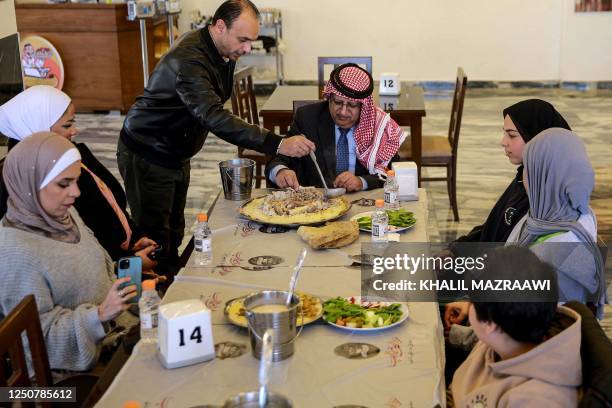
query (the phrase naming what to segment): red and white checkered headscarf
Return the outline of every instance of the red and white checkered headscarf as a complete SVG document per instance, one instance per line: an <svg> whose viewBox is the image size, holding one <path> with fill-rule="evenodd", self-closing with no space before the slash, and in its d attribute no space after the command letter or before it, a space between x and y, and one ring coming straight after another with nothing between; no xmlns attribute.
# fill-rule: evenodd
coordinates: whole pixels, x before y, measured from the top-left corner
<svg viewBox="0 0 612 408"><path fill-rule="evenodd" d="M372 94L373 82L371 75L356 64L344 64L339 66L332 72L323 92L327 100L333 94L362 104L359 120L354 135L356 144L357 156L362 165L367 168L370 174L385 174L389 162L397 152L405 137L403 130L385 111L374 105Z"/></svg>

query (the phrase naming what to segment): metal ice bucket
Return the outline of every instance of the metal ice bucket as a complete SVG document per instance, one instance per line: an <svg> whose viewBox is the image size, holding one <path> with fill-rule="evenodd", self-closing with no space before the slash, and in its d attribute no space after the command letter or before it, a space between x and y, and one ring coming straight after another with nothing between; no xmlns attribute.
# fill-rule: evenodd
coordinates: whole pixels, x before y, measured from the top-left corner
<svg viewBox="0 0 612 408"><path fill-rule="evenodd" d="M219 166L223 187L225 199L238 201L250 198L252 186L255 163L253 160L241 158L239 159L233 159L219 162Z"/></svg>
<svg viewBox="0 0 612 408"><path fill-rule="evenodd" d="M294 352L294 341L299 333L296 333L297 317L297 310L299 302L299 297L294 294L290 305L287 311L267 313L257 313L252 310L258 306L278 304L279 305L285 305L288 294L288 291L262 291L250 295L245 298L244 302L249 330L250 340L253 356L260 360L262 352L262 338L267 329L273 329L273 349L272 362L281 361L291 356Z"/></svg>
<svg viewBox="0 0 612 408"><path fill-rule="evenodd" d="M250 391L252 392L241 393L226 400L222 408L260 408L259 401L259 391ZM292 404L290 400L281 395L273 393L269 393L267 402L264 408L291 408Z"/></svg>

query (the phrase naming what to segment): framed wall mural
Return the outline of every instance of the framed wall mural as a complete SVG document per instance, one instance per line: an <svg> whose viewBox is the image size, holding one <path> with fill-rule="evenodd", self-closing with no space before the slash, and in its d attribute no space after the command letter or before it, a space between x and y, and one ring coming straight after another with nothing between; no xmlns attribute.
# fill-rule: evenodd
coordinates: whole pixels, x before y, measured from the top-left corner
<svg viewBox="0 0 612 408"><path fill-rule="evenodd" d="M43 37L33 35L22 38L20 42L21 58L24 84L26 88L36 85L47 85L62 89L64 78L64 68L59 54L53 45Z"/></svg>
<svg viewBox="0 0 612 408"><path fill-rule="evenodd" d="M575 12L608 12L612 11L612 0L575 0Z"/></svg>

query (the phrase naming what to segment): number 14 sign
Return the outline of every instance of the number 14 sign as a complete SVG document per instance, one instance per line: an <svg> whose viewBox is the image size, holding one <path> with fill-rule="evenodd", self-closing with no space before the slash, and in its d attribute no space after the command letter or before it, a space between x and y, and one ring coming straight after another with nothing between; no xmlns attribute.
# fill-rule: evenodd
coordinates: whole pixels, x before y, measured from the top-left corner
<svg viewBox="0 0 612 408"><path fill-rule="evenodd" d="M169 303L159 307L159 325L158 329L159 345L159 354L162 364L167 368L176 368L209 360L215 357L214 344L212 333L211 312L200 299L192 299Z"/></svg>

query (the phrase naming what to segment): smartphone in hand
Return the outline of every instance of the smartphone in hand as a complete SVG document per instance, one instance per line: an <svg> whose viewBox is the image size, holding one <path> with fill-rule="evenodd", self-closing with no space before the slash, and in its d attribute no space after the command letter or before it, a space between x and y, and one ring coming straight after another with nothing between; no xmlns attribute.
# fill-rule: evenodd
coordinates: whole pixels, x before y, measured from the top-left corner
<svg viewBox="0 0 612 408"><path fill-rule="evenodd" d="M152 260L158 260L158 258L162 256L163 252L163 247L162 245L158 245L155 249L148 254L148 257Z"/></svg>
<svg viewBox="0 0 612 408"><path fill-rule="evenodd" d="M130 303L137 303L141 295L142 288L141 284L142 276L142 261L140 257L136 256L132 256L119 259L118 264L118 278L123 278L128 276L132 279L129 282L121 284L118 289L122 289L127 286L136 285L137 289L137 296L131 299L130 298Z"/></svg>

